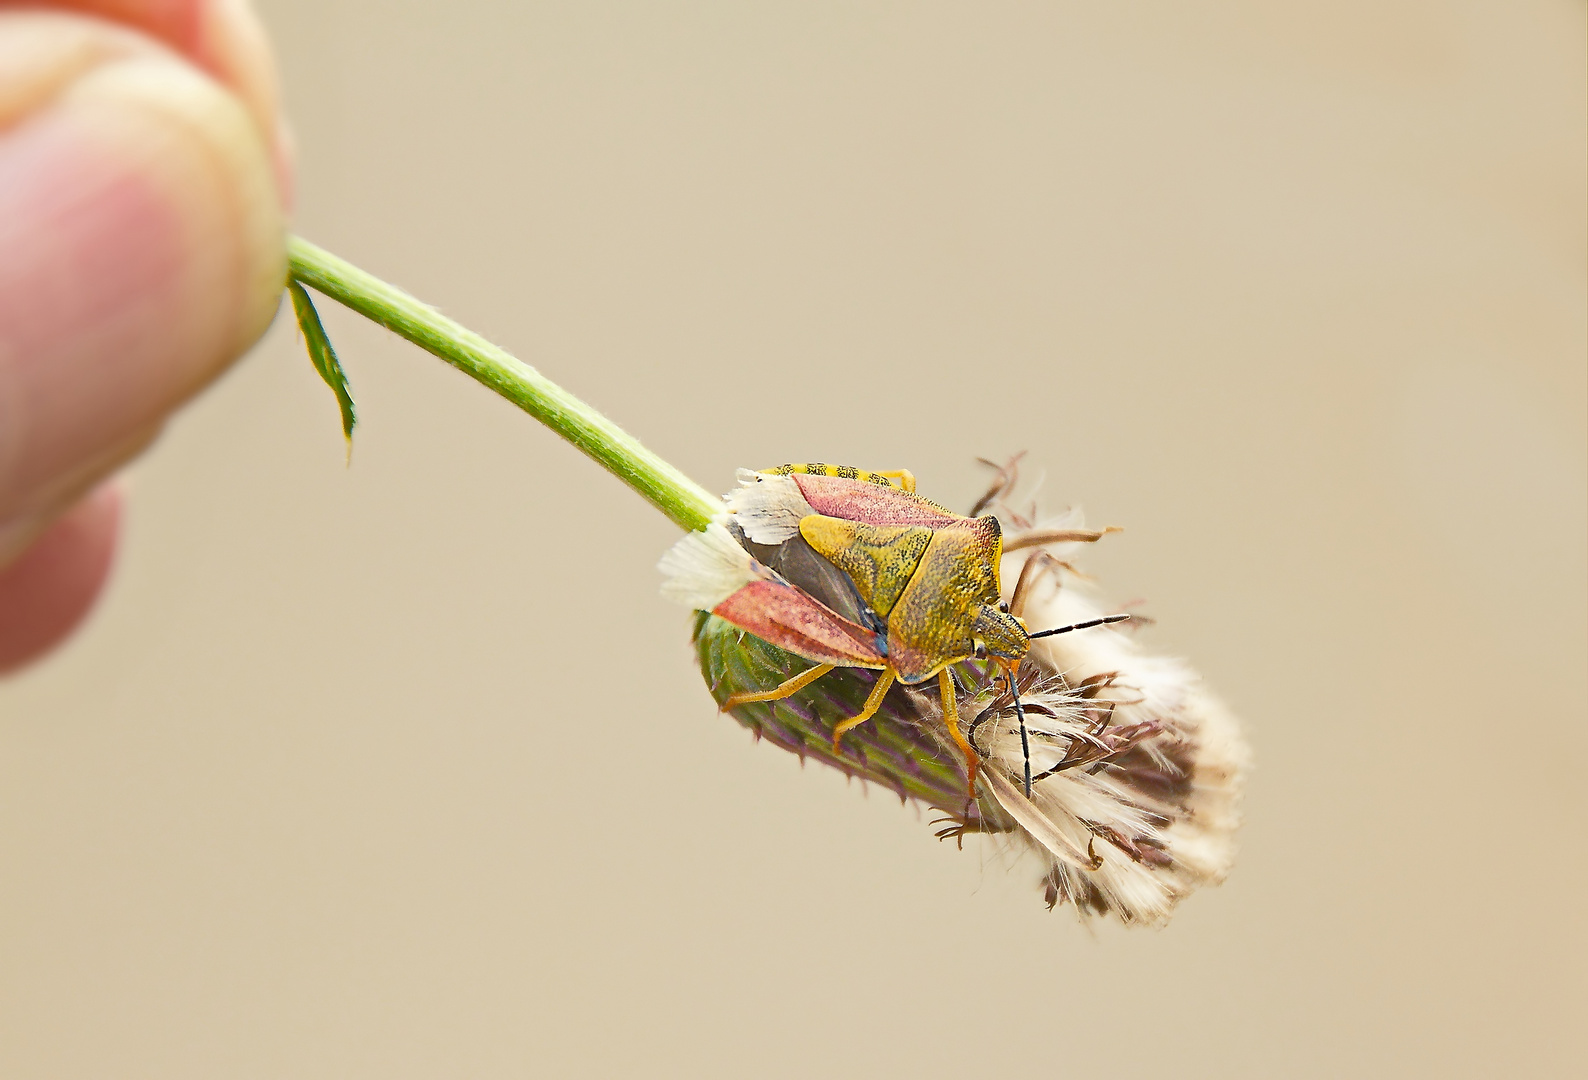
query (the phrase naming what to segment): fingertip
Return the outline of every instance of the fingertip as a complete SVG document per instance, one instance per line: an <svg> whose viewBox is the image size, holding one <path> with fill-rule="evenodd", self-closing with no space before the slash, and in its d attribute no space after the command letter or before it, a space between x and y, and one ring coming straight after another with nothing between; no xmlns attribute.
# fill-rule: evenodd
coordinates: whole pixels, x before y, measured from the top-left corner
<svg viewBox="0 0 1588 1080"><path fill-rule="evenodd" d="M113 564L121 514L121 496L114 484L105 484L53 523L26 551L0 571L0 673L14 671L58 645L78 627L92 609L109 576Z"/></svg>
<svg viewBox="0 0 1588 1080"><path fill-rule="evenodd" d="M271 148L237 99L172 53L153 50L115 56L75 76L47 107L0 136L0 518L38 504L42 488L163 417L201 388L258 338L274 316L285 277L285 226Z"/></svg>
<svg viewBox="0 0 1588 1080"><path fill-rule="evenodd" d="M216 331L231 330L227 360L252 343L270 323L286 280L286 219L280 182L290 161L290 137L283 126L262 132L242 103L197 69L162 55L146 55L104 65L78 79L61 98L55 118L89 150L106 154L109 175L118 163L163 208L175 212L167 219L183 260L182 283L200 290L192 299L214 304ZM194 321L201 312L190 307L173 313ZM88 188L92 194L116 194L109 184Z"/></svg>

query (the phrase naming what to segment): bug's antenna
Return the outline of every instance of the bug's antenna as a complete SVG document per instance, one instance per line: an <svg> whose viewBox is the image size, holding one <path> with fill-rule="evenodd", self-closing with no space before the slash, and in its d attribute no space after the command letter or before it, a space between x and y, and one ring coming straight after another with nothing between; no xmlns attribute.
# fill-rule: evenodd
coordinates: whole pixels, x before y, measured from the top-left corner
<svg viewBox="0 0 1588 1080"><path fill-rule="evenodd" d="M1037 632L1027 635L1032 639L1042 638L1103 625L1116 623L1132 619L1132 614L1125 613L1106 616L1057 628Z"/></svg>
<svg viewBox="0 0 1588 1080"><path fill-rule="evenodd" d="M1029 800L1032 793L1032 771L1028 733L1022 704L1019 697L1016 676L1016 667L1012 666L1007 669L1008 684L1017 715L1024 765L1024 792Z"/></svg>

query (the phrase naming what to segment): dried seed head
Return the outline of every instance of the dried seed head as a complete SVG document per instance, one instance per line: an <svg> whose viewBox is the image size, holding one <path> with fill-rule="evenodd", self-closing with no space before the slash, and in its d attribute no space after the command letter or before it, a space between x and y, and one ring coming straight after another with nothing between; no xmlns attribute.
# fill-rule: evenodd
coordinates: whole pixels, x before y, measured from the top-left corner
<svg viewBox="0 0 1588 1080"><path fill-rule="evenodd" d="M845 733L839 753L832 748L834 726L859 712L880 673L841 666L785 700L737 705L729 711L758 737L941 810L944 839L980 832L1005 834L1037 855L1048 905L1071 903L1082 916L1111 913L1127 924L1159 925L1190 890L1223 880L1233 860L1240 785L1249 756L1236 722L1183 662L1145 654L1127 622L1036 640L1017 671L1021 710L993 661L969 660L950 669L959 691L959 722L982 759L976 800L967 798L967 764L946 728L935 681L915 687L894 685L873 719ZM1071 560L1083 542L1102 534L1084 530L1078 512L1037 523L1008 504L1016 479L1012 461L977 509L999 516L1007 542L1001 576L1005 601L1033 631L1084 622L1107 613ZM663 563L669 595L701 609L753 577L779 576L759 562L802 510L776 478L774 496L731 494L728 503L754 507L748 529L728 515L725 527L686 537ZM696 617L694 640L703 675L719 705L734 694L767 690L811 665L702 609ZM1023 791L1028 754L1032 783L1029 799Z"/></svg>
<svg viewBox="0 0 1588 1080"><path fill-rule="evenodd" d="M1087 862L1068 859L1033 828L1021 832L1048 862L1045 889L1050 905L1069 902L1083 912L1114 913L1126 922L1161 923L1179 900L1199 885L1221 882L1233 862L1240 785L1249 755L1234 719L1182 661L1144 654L1127 630L1102 627L1035 642L1020 675L1031 696L1024 709L1032 757L1032 807L1073 846L1086 848ZM1025 616L1031 626L1061 626L1093 619L1104 613L1077 574L1054 560L1026 603ZM992 772L1019 778L1025 766L1014 709L1002 696L990 703L975 740ZM1010 563L1054 557L1040 550L1009 556ZM1003 805L1013 800L995 781L991 794Z"/></svg>

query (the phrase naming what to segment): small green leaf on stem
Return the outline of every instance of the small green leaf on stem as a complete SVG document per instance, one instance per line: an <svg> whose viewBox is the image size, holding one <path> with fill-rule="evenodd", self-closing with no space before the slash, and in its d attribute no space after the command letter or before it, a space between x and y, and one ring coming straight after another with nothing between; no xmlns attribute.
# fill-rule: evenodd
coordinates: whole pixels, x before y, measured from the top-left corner
<svg viewBox="0 0 1588 1080"><path fill-rule="evenodd" d="M354 405L345 373L331 344L312 300L303 286L295 280L287 284L299 325L303 333L311 362L335 395L339 406L344 434L351 454L352 434L357 421Z"/></svg>
<svg viewBox="0 0 1588 1080"><path fill-rule="evenodd" d="M295 235L288 240L290 280L295 285L302 284L368 318L449 363L530 414L626 484L685 530L703 530L722 510L722 502L589 405L510 354L408 294Z"/></svg>

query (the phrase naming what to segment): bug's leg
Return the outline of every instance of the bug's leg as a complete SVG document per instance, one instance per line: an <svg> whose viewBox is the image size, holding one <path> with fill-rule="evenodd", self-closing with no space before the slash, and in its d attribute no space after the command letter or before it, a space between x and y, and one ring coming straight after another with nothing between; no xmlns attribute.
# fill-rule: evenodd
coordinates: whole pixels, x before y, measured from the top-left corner
<svg viewBox="0 0 1588 1080"><path fill-rule="evenodd" d="M860 713L842 721L835 726L833 734L833 750L835 754L840 752L840 739L844 733L871 718L878 710L887 691L895 679L895 672L891 666L881 672Z"/></svg>
<svg viewBox="0 0 1588 1080"><path fill-rule="evenodd" d="M916 488L914 474L909 470L894 470L890 471L877 471L874 475L898 481L901 489L908 493L914 493Z"/></svg>
<svg viewBox="0 0 1588 1080"><path fill-rule="evenodd" d="M836 665L830 664L820 664L798 674L769 690L753 692L742 692L731 695L719 706L722 711L747 703L772 701L784 699L832 671Z"/></svg>
<svg viewBox="0 0 1588 1080"><path fill-rule="evenodd" d="M949 668L945 667L939 673L940 691L944 721L950 736L965 756L967 764L968 796L973 803L976 798L976 781L980 757L960 730L958 722L957 701L957 691Z"/></svg>

